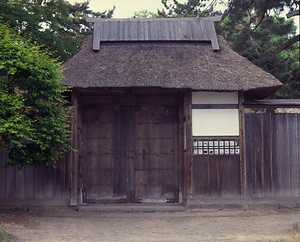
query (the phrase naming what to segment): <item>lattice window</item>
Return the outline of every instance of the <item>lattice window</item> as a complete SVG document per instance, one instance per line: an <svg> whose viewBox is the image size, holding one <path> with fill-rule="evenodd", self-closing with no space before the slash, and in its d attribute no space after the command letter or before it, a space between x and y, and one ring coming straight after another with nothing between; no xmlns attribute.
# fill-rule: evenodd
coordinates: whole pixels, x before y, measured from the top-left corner
<svg viewBox="0 0 300 242"><path fill-rule="evenodd" d="M213 137L207 137L203 138L195 137L193 140L193 152L194 156L220 156L224 155L228 156L239 155L240 153L239 138L237 137L231 138L217 137L219 138Z"/></svg>

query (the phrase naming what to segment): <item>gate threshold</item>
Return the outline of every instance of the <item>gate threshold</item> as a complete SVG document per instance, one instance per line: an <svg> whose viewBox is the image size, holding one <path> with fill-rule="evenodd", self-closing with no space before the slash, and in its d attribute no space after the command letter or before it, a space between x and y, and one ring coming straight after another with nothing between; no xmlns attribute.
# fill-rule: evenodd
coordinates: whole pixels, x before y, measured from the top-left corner
<svg viewBox="0 0 300 242"><path fill-rule="evenodd" d="M157 204L159 203L153 204L154 203L150 204L82 204L78 205L78 210L81 211L85 211L106 212L182 212L186 211L186 209L183 205L179 204Z"/></svg>

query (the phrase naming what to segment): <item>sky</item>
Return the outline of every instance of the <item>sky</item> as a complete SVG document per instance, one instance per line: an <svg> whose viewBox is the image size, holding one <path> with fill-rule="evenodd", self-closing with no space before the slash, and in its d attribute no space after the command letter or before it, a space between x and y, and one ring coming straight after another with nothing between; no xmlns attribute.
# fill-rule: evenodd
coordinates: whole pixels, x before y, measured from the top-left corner
<svg viewBox="0 0 300 242"><path fill-rule="evenodd" d="M128 18L133 16L134 12L147 9L148 10L152 12L157 12L157 9L163 9L162 5L161 0L91 0L90 3L90 8L94 11L99 11L101 12L110 9L114 6L116 6L116 8L113 17L116 18ZM79 2L83 2L83 0L67 0L71 3Z"/></svg>
<svg viewBox="0 0 300 242"><path fill-rule="evenodd" d="M113 18L128 18L133 17L134 13L143 10L147 10L153 12L157 12L157 9L162 9L163 7L161 0L90 0L90 10L102 12L106 10L111 9L112 9L114 5L116 8L113 15ZM294 20L298 28L297 32L299 33L300 30L299 25L299 17L294 17ZM86 0L67 0L71 3L79 2L83 2ZM184 2L187 0L180 0L177 2Z"/></svg>

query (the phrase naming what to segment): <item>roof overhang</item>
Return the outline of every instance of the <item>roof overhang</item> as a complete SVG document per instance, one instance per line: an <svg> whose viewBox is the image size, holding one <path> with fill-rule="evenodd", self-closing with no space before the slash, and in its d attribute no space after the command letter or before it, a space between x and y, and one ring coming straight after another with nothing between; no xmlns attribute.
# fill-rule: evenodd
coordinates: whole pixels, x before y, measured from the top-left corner
<svg viewBox="0 0 300 242"><path fill-rule="evenodd" d="M244 106L250 108L254 108L252 107L259 108L300 108L300 99L266 99L268 100L264 100L248 101L244 102Z"/></svg>

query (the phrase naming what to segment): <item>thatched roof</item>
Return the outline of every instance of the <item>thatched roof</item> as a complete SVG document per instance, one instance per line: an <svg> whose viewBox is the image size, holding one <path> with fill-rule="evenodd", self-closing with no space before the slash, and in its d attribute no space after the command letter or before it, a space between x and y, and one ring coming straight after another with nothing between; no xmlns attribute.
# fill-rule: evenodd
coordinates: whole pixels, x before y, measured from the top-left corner
<svg viewBox="0 0 300 242"><path fill-rule="evenodd" d="M258 98L262 98L271 94L275 91L282 85L275 77L256 66L246 59L230 49L223 38L218 36L220 51L212 51L210 42L102 42L100 51L96 52L92 50L92 36L88 36L85 40L79 53L64 64L65 85L83 88L98 87L154 87L184 89L207 91L238 91L242 90L248 93L253 94Z"/></svg>

